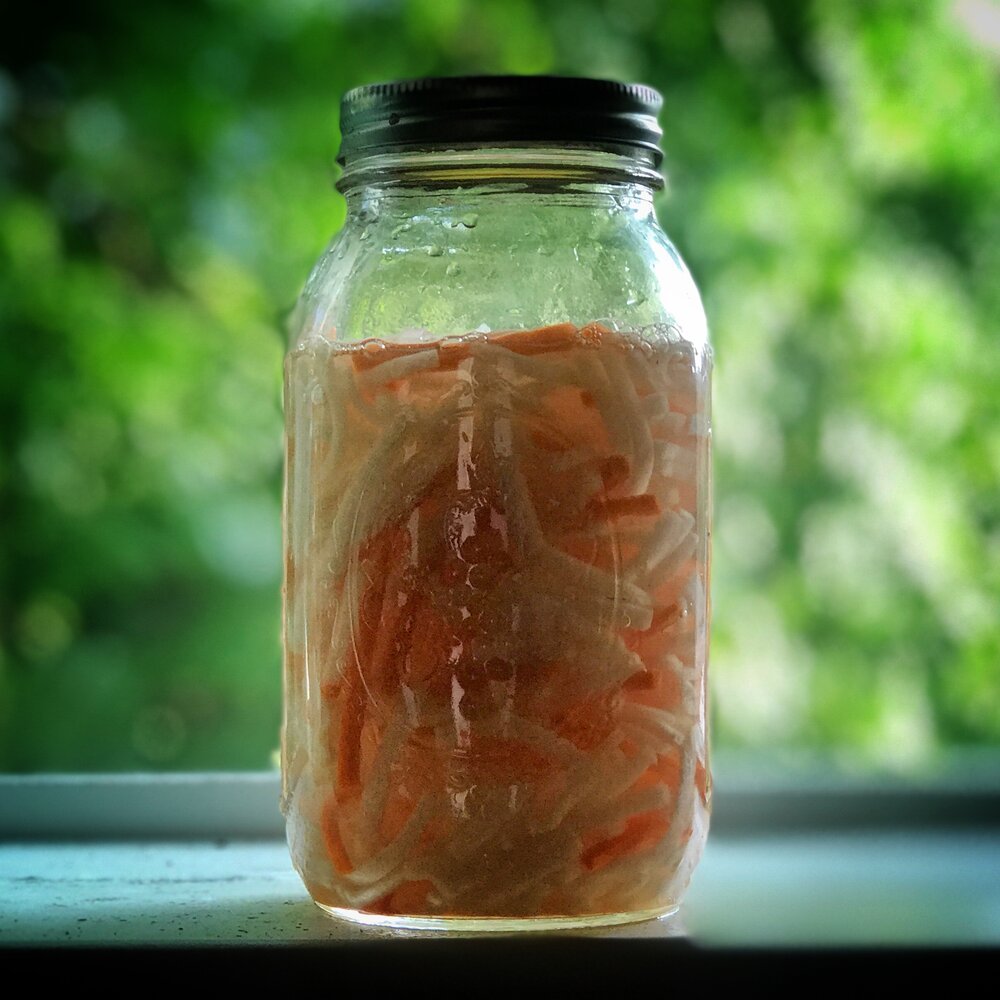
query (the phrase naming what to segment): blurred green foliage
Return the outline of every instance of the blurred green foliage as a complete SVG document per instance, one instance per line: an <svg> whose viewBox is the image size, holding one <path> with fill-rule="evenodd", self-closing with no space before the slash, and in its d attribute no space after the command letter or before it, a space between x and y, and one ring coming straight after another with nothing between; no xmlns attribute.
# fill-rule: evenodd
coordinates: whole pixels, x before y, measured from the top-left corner
<svg viewBox="0 0 1000 1000"><path fill-rule="evenodd" d="M551 72L642 80L662 90L669 193L661 217L702 287L717 349L715 613L712 674L717 746L841 750L883 766L918 765L946 747L1000 743L1000 61L997 37L976 39L969 23L990 19L987 1L881 0L861 4L754 0L533 0L217 0L199 3L79 2L56 19L41 5L0 42L0 701L0 770L267 767L279 724L280 375L282 319L345 209L331 186L340 93L359 83L418 75L470 72Z"/></svg>

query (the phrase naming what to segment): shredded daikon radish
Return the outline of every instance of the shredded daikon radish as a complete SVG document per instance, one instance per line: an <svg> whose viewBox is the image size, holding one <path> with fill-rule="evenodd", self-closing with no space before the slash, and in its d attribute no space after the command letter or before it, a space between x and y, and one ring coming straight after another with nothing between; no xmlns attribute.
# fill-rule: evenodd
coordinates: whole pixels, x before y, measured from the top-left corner
<svg viewBox="0 0 1000 1000"><path fill-rule="evenodd" d="M701 414L707 390L707 364L673 335L636 335L563 324L539 330L345 346L311 340L289 356L286 506L286 713L282 748L290 763L283 791L292 858L317 901L327 906L393 915L504 917L577 916L671 907L698 857L707 824L704 664L707 440Z"/></svg>

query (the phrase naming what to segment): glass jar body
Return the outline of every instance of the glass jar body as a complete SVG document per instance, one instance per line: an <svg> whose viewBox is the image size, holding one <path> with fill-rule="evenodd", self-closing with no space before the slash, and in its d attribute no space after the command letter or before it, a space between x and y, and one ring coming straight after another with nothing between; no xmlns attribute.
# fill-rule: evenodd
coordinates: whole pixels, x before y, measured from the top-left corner
<svg viewBox="0 0 1000 1000"><path fill-rule="evenodd" d="M589 180L540 184L501 176L476 184L423 184L362 185L348 193L348 220L305 286L286 363L285 616L285 710L282 739L283 806L293 861L316 903L350 919L403 926L517 928L624 922L671 912L680 901L707 834L710 794L706 708L710 491L710 351L698 291L654 217L650 192L643 185Z"/></svg>

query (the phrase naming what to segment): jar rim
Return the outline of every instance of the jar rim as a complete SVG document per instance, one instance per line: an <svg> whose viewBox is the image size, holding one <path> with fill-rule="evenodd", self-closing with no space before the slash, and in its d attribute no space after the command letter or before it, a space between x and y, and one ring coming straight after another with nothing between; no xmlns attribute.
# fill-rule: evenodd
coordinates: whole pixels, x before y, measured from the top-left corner
<svg viewBox="0 0 1000 1000"><path fill-rule="evenodd" d="M644 153L588 147L555 147L547 143L533 144L519 143L510 145L466 146L373 153L356 158L342 168L335 187L344 194L366 188L435 190L461 188L488 191L516 190L533 192L583 190L599 186L619 187L627 184L655 191L664 188L664 175Z"/></svg>
<svg viewBox="0 0 1000 1000"><path fill-rule="evenodd" d="M370 84L349 90L342 98L340 114L341 144L337 161L346 168L359 158L382 154L462 148L510 146L538 146L599 149L636 157L656 168L662 161L658 117L663 97L648 85L593 78L537 75L533 76L482 76L427 77Z"/></svg>

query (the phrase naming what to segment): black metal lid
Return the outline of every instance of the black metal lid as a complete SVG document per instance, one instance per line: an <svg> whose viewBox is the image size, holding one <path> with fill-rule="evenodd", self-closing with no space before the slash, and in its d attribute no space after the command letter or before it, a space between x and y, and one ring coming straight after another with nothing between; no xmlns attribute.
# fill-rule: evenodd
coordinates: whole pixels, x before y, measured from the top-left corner
<svg viewBox="0 0 1000 1000"><path fill-rule="evenodd" d="M474 145L515 145L521 142L607 149L627 153L642 153L657 167L663 158L659 143L662 133L656 118L662 103L661 95L650 87L607 80L552 76L472 76L468 77L430 77L366 85L347 92L341 101L341 146L337 161L345 165L358 156L423 149L440 149Z"/></svg>

